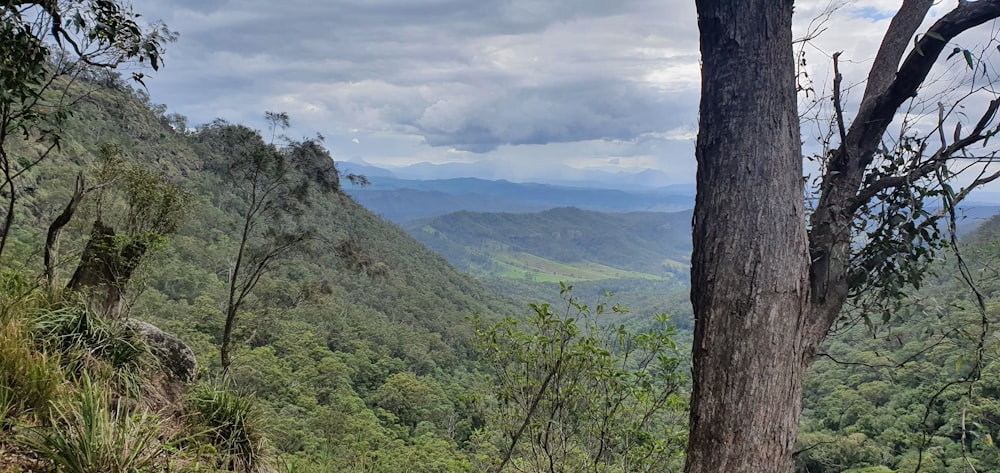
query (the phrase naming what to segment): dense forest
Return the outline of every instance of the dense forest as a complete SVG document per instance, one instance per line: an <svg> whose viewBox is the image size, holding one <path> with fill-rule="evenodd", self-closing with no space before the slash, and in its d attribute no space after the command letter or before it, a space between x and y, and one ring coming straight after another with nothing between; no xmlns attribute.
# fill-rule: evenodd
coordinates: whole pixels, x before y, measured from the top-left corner
<svg viewBox="0 0 1000 473"><path fill-rule="evenodd" d="M878 307L866 306L847 309L816 359L807 378L804 421L797 454L798 467L801 472L864 471L917 471L940 472L993 471L1000 467L1000 458L993 439L1000 434L997 406L997 342L994 326L998 316L1000 289L1000 217L994 217L982 224L956 247L958 251L938 261L927 284L900 301Z"/></svg>
<svg viewBox="0 0 1000 473"><path fill-rule="evenodd" d="M324 191L316 190L297 215L262 221L261 225L310 233L309 242L291 251L262 276L238 314L233 332L232 364L223 378L219 355L232 265L248 201L233 180L226 131L249 133L264 149L291 150L310 140L268 144L261 133L220 121L194 128L120 82L79 86L88 94L68 121L62 148L24 174L25 192L4 260L6 420L2 447L7 471L50 467L43 460L65 423L78 422L74 409L138 392L148 409L110 415L104 422L140 422L163 430L146 433L151 462L174 471L253 468L258 462L286 471L481 471L501 467L515 472L552 457L584 463L598 436L567 437L559 449L543 450L526 439L510 442L521 426L510 424L531 400L517 397L534 391L560 358L547 349L555 338L568 341L559 353L575 361L563 376L570 392L594 402L607 386L587 385L616 364L603 357L663 355L663 370L626 362L619 393L643 385L665 396L641 431L651 439L629 447L639 461L625 471L678 471L683 446L686 349L691 319L683 291L665 294L651 281L619 279L577 282L573 289L509 279L505 293L541 296L517 301L498 296L418 244L400 228L368 213L340 191L341 181ZM800 472L832 472L863 468L884 471L961 471L971 463L981 471L995 468L994 337L989 325L996 316L998 219L992 219L960 244L973 287L957 274L955 258L941 260L927 286L907 297L893 319L885 323L870 306L849 312L812 367L805 398L806 417L797 458ZM174 231L158 240L123 290L122 317L107 319L84 292L82 305L53 302L51 290L65 294L99 219L124 233L131 204L126 175L85 196L61 235L51 287L45 281L44 247L46 231L74 194L75 178L98 183L109 164L174 187L186 197ZM141 319L162 328L190 346L198 360L199 380L181 396L165 395L155 364L119 357L101 344L120 344L149 352L122 319ZM240 455L243 447L204 434L214 421L197 410L221 402L244 418L248 445L259 447L250 460L212 460ZM641 411L647 392L620 411L606 412L576 400L571 411L560 411L561 399L538 398L546 415L563 425L603 418L629 423L611 414ZM629 313L618 302L674 313L674 320L656 318L650 309ZM572 248L531 249L556 261ZM609 289L620 293L603 301L592 295ZM984 313L977 308L974 289L985 298ZM534 366L533 374L509 370L513 366ZM23 381L27 369L40 378ZM548 302L528 308L530 299ZM21 366L27 359L42 366ZM541 428L532 420L525 430Z"/></svg>
<svg viewBox="0 0 1000 473"><path fill-rule="evenodd" d="M681 440L684 387L679 353L666 320L648 323L642 336L606 337L604 319L625 309L607 300L592 309L557 288L550 295L563 304L536 307L494 295L471 277L458 272L398 228L359 207L341 189L360 176L339 176L332 160L315 139L268 141L287 118L270 113L274 128L261 133L222 120L193 128L114 76L103 83L85 81L70 90L83 96L64 125L60 149L29 168L20 181L23 191L5 258L5 346L19 347L3 356L8 407L2 446L8 469L65 467L61 458L34 465L32 458L49 458L55 441L97 441L92 438L61 439L62 422L75 422L77 397L92 394L105 403L137 393L149 409L113 415L106 422L145 421L143 452L150 465L182 471L276 468L291 471L467 471L488 468L519 468L557 455L587 464L632 461L650 466L676 464ZM188 344L198 360L198 382L184 389L156 383L159 371L130 320L144 320ZM112 271L118 306L112 311L102 290L74 290L73 283L97 239L96 227L112 234L110 258L124 258L129 242L149 240L147 251L119 282L120 260ZM302 160L279 176L292 184L280 190L296 200L272 204L278 211L253 222L253 232L244 233L262 185L246 180L247 171L269 171L248 158L262 153L270 159ZM562 442L538 453L535 419L544 412L555 418L576 418L585 401L592 404L604 427L579 426L591 435L561 432ZM244 274L263 266L236 312L231 337L231 365L225 367L218 351L224 343L233 282L244 282L233 268L247 236ZM539 395L532 415L524 415L523 395L539 389L537 377L550 372L566 385L552 399ZM45 251L47 231L72 200L79 203L50 254ZM52 389L42 392L16 374L41 369ZM619 404L609 410L591 395L599 389L620 392ZM611 436L639 428L645 440L612 446ZM157 228L132 228L149 213L172 221ZM127 364L114 358L119 343L139 351ZM500 369L528 364L534 370L494 380ZM640 365L616 363L630 354L635 358L658 355ZM318 181L309 171L321 169L326 186L301 186ZM134 381L126 391L112 381L126 374ZM170 189L169 203L148 194L157 189ZM252 260L277 248L285 249L271 260ZM532 328L522 330L511 316L525 316ZM21 357L52 362L34 369ZM641 429L631 422L641 409L646 420ZM65 360L88 357L86 370ZM554 358L533 358L550 345ZM511 330L530 338L497 338ZM609 378L595 386L595 372ZM553 346L552 331L563 334Z"/></svg>
<svg viewBox="0 0 1000 473"><path fill-rule="evenodd" d="M684 469L692 398L693 311L689 302L690 212L606 214L563 207L530 214L460 212L408 223L406 230L368 211L346 191L371 184L367 177L342 171L319 137L288 137L295 116L261 110L268 126L260 131L221 119L197 125L151 101L142 88L97 63L63 63L66 57L28 54L14 40L39 48L7 16L0 30L5 63L28 67L0 70L0 203L5 211L0 234L0 473L41 472L600 472L672 472ZM885 268L901 260L881 257L878 269L907 279L886 294L852 297L816 354L807 360L801 429L793 456L797 472L955 472L1000 470L1000 419L997 326L1000 291L1000 215L960 238L913 238L902 246L928 265ZM160 44L155 36L116 45L156 67ZM121 23L129 31L129 21L99 23L93 40ZM116 18L115 3L94 3ZM56 21L55 38L73 39ZM80 28L89 20L79 16L65 23Z"/></svg>

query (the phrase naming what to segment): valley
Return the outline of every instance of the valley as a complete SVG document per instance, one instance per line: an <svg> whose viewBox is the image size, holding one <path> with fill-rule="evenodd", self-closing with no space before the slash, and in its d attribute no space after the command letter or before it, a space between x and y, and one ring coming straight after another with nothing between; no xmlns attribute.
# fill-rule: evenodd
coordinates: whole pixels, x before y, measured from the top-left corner
<svg viewBox="0 0 1000 473"><path fill-rule="evenodd" d="M179 40L165 25L140 25L129 4L112 1L7 3L0 26L0 270L0 473L675 473L730 456L732 463L700 471L827 473L960 473L1000 470L1000 193L964 192L945 161L919 161L930 139L906 136L866 154L827 154L806 160L869 159L875 164L849 162L804 185L806 194L836 190L837 205L803 194L801 153L714 152L681 115L664 121L660 95L635 94L636 80L616 80L611 89L561 82L461 100L419 82L457 68L479 77L516 79L492 69L527 57L540 75L560 54L529 56L474 43L435 69L391 85L380 79L416 51L394 42L385 49L359 49L354 59L333 61L346 90L311 87L255 96L276 57L253 56L254 79L225 80L226 64L245 43L277 43L281 36L236 36L194 89L241 90L240 102L263 107L243 123L219 118L197 123L155 102L138 67L160 68L165 46ZM342 9L361 25L390 5L407 17L459 19L459 29L480 31L480 17L520 3L408 6L379 2ZM966 138L983 146L994 133L998 99ZM620 6L607 3L552 23L573 28ZM369 55L378 56L379 81L342 72ZM333 107L329 96L343 98L364 90L385 102ZM724 160L749 156L765 164L773 155L789 159L782 167L728 166ZM512 42L542 19L513 17L503 40ZM178 3L184 17L255 22L254 15L197 13ZM327 65L313 56L281 74L307 77ZM914 42L917 62L941 35L928 33ZM718 143L771 139L756 129L744 136L719 135ZM984 170L975 184L990 184L989 159L961 154ZM964 153L965 146L946 146L942 105L938 153ZM701 142L697 190L689 150L692 139ZM341 120L328 137L312 128L335 115ZM973 67L972 52L957 47L951 55ZM208 27L190 32L195 39L230 31ZM664 52L628 47L649 61ZM801 146L791 118L784 136ZM960 14L993 2L962 2ZM570 109L545 99L545 94L567 98ZM351 40L371 47L366 29ZM364 155L396 165L373 166ZM291 106L296 114L264 107Z"/></svg>

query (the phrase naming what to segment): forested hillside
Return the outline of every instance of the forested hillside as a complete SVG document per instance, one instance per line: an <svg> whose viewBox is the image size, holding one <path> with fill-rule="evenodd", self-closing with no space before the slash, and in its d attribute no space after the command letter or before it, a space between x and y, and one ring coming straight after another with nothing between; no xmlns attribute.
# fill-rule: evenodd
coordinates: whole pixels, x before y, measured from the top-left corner
<svg viewBox="0 0 1000 473"><path fill-rule="evenodd" d="M812 366L805 385L803 426L796 457L798 471L814 473L852 471L883 472L948 472L995 471L1000 468L1000 455L994 441L1000 433L998 346L995 329L1000 313L1000 215L983 223L959 245L961 261L954 255L943 255L927 285L904 299L884 307L870 306L847 310ZM960 269L960 264L968 265L964 277Z"/></svg>
<svg viewBox="0 0 1000 473"><path fill-rule="evenodd" d="M691 212L609 214L563 207L529 215L461 212L412 223L406 230L483 282L460 272L397 226L365 210L344 192L364 177L342 174L317 138L283 138L290 116L268 112L271 128L258 131L220 120L195 127L113 76L92 76L68 89L79 100L61 126L59 145L46 154L36 141L18 139L8 144L10 154L22 156L12 223L2 253L0 359L0 471L284 471L469 472L543 471L557 463L567 471L677 471L682 463L685 436L691 318L687 292ZM812 366L806 385L797 467L800 472L891 471L957 472L999 469L996 342L1000 216L961 240L961 256L943 256L922 288L888 305L863 305L847 311ZM199 380L177 381L145 334L140 319L165 330L194 350ZM91 467L66 470L78 457L58 452L88 452L106 461L126 450L140 452L129 468Z"/></svg>
<svg viewBox="0 0 1000 473"><path fill-rule="evenodd" d="M543 212L527 214L459 212L408 224L404 227L417 239L442 255L459 268L478 275L516 279L555 281L563 280L578 281L634 277L654 279L673 278L685 280L690 256L690 211L671 213L634 212L613 214L569 208L555 208Z"/></svg>
<svg viewBox="0 0 1000 473"><path fill-rule="evenodd" d="M560 282L571 284L579 296L586 300L596 299L606 292L614 293L636 311L621 318L629 325L644 326L652 314L667 313L674 315L673 323L682 328L690 328L690 311L687 299L690 249L690 211L669 213L651 212L606 213L563 206L536 213L481 213L464 211L408 223L404 227L413 237L445 257L456 267L476 276L496 292L521 300L555 302Z"/></svg>
<svg viewBox="0 0 1000 473"><path fill-rule="evenodd" d="M256 221L261 231L250 234L263 247L274 232L309 234L305 242L273 260L237 312L232 338L232 362L228 378L233 388L256 398L262 410L253 422L270 437L271 452L287 454L286 461L317 465L318 471L338 471L375 463L383 471L401 471L394 466L416 451L442 464L468 461L456 451L482 421L473 396L480 381L472 352L473 314L492 321L512 311L512 305L487 292L479 283L458 272L399 229L364 210L340 191L337 174L330 175L332 190L310 196L310 203L286 215ZM60 148L29 170L4 262L9 275L14 270L30 286L43 276L42 249L47 228L73 197L75 177L81 176L85 186L107 186L87 193L61 234L53 278L55 288L68 283L97 220L122 232L128 224L129 205L112 201L114 183L101 184L113 154L112 168L138 166L181 189L187 196L174 233L159 241L135 273L124 294L128 316L152 322L190 345L198 357L203 382L210 382L220 374L219 348L226 320L227 296L248 200L231 180L232 151L226 153L225 131L250 131L221 121L190 130L180 116L164 116L164 109L117 80L110 89L86 82L76 93L88 92L67 121ZM318 147L320 161L334 162ZM5 301L17 300L17 294L7 294ZM288 144L304 148L305 140Z"/></svg>
<svg viewBox="0 0 1000 473"><path fill-rule="evenodd" d="M507 470L558 458L587 468L624 462L677 467L682 440L685 387L680 354L668 321L645 314L644 333L607 336L603 328L626 312L615 300L578 300L570 289L552 288L547 296L560 304L533 306L497 296L394 226L360 207L343 190L364 177L340 174L319 140L281 138L288 116L268 112L271 129L256 131L220 120L194 127L111 75L87 80L69 89L82 97L62 126L60 147L26 168L3 263L4 330L14 351L0 353L4 368L0 407L6 412L0 452L13 472L38 459L48 469L77 460L53 456L58 442L78 442L78 448L100 448L105 456L132 447L143 456L143 463L177 471L449 471ZM197 357L199 382L180 385L148 356L158 350L139 337L136 320L148 321L188 345ZM15 375L53 354L54 346L74 359L93 352L95 368L55 364L38 370L52 389L42 394ZM109 416L93 435L75 434L68 428L114 409L109 398L135 397L138 406ZM574 431L548 432L553 424L534 424L539 415L580 424ZM111 356L122 346L136 347L126 365ZM132 437L142 440L137 447L102 442ZM14 144L16 153L31 154L32 143ZM122 392L114 380L127 375L131 386ZM68 348L47 340L80 340ZM36 428L41 438L22 433ZM612 441L618 454L606 455Z"/></svg>
<svg viewBox="0 0 1000 473"><path fill-rule="evenodd" d="M4 303L9 315L45 286L43 252L46 231L74 194L77 175L92 186L62 232L54 258L53 287L69 285L98 221L124 232L130 207L117 187L132 178L105 181L109 163L184 191L175 231L157 240L123 292L127 316L152 322L194 348L202 378L175 408L230 399L236 411L252 418L247 430L270 465L284 471L480 471L503 465L508 469L557 458L585 465L597 458L581 454L602 437L567 436L540 457L529 452L540 446L517 434L526 391L543 380L510 370L530 363L538 376L552 369L576 383L571 391L539 390L539 414L567 423L580 421L579 412L625 430L638 428L654 442L620 447L657 465L652 471L676 471L683 441L686 349L672 340L689 340L690 310L684 285L689 214L604 214L567 208L526 215L460 213L418 223L411 230L514 300L502 299L390 224L361 208L342 192L349 180L329 181L327 191L311 190L295 213L257 222L273 234L308 233L308 242L288 253L263 273L236 315L232 337L232 363L223 382L218 350L225 332L228 289L248 200L231 181L235 150L226 133L246 133L268 146L263 134L220 121L191 129L182 117L167 115L140 93L114 82L112 88L94 87L70 117L60 149L29 170L5 258ZM930 281L898 306L888 323L873 306L849 312L813 366L807 385L798 467L802 472L836 472L869 467L886 471L963 471L971 463L980 471L996 468L995 341L998 217L963 240L961 252L985 304L980 312L968 284L957 274L955 257L940 260ZM7 463L21 466L31 455L18 444L23 415L39 416L46 400L29 395L41 404L15 403L2 445ZM607 410L600 392L639 393L651 388L664 400L650 405L647 393L632 400L628 410ZM595 346L615 340L601 331L623 324L655 332L594 351ZM36 319L7 315L6 334L55 323L46 315ZM559 358L536 357L554 342L553 333L565 333L573 342ZM523 255L533 255L576 287L560 295L559 284ZM642 356L661 352L662 370L645 371ZM682 331L674 335L657 312L671 313ZM617 296L592 307L582 306L607 289ZM652 411L639 426L621 415ZM283 144L289 150L309 149L310 139ZM582 380L617 379L614 385L590 385ZM630 314L618 309L618 301L641 309ZM72 420L36 421L35 428ZM625 355L634 361L619 365L612 357ZM190 471L211 471L206 460ZM615 365L626 371L606 379ZM526 308L532 299L551 303ZM3 392L21 392L15 382ZM3 355L9 371L12 354Z"/></svg>

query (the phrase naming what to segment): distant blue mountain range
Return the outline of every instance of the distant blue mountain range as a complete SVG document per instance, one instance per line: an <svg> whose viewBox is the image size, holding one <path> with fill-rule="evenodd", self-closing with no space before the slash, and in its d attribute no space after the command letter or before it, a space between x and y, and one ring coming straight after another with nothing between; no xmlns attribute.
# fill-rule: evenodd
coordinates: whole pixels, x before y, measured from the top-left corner
<svg viewBox="0 0 1000 473"><path fill-rule="evenodd" d="M494 181L472 178L463 178L432 180L410 180L368 174L371 186L347 188L348 193L362 205L389 220L398 223L442 215L458 211L523 213L535 212L558 207L570 207L607 212L652 211L668 212L694 208L694 186L673 186L657 189L631 191L560 186L528 183L516 183L502 180Z"/></svg>
<svg viewBox="0 0 1000 473"><path fill-rule="evenodd" d="M469 177L434 179L403 178L399 175L429 175L431 167L447 175L457 171L448 166L423 163L405 168L391 170L363 163L339 162L341 172L365 175L371 182L371 186L361 187L347 186L347 192L360 204L389 220L399 224L461 211L501 213L532 213L560 207L569 207L602 212L674 212L693 208L696 191L695 184L648 187L643 184L649 173L617 174L595 171L584 176L587 180L575 181L565 184L518 183L505 180L492 180ZM986 219L1000 212L1000 192L975 192L968 198L958 213L960 234L970 230Z"/></svg>

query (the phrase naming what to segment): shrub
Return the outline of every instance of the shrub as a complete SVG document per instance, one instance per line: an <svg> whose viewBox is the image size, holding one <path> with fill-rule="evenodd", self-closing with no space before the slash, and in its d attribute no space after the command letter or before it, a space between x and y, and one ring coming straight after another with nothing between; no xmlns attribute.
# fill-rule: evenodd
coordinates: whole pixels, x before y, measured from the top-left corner
<svg viewBox="0 0 1000 473"><path fill-rule="evenodd" d="M23 444L35 451L39 458L49 460L58 471L70 473L132 473L153 468L165 461L164 446L160 439L163 423L158 417L146 411L130 413L123 399L113 400L109 394L109 389L92 380L86 374L81 377L80 390L72 398L55 402L51 405L53 425L47 428L38 428L25 435L21 440Z"/></svg>
<svg viewBox="0 0 1000 473"><path fill-rule="evenodd" d="M192 389L188 397L189 405L197 424L206 429L206 441L213 445L222 457L221 466L227 469L248 473L260 471L267 465L267 443L263 427L264 416L256 398L252 395L238 392L218 382L207 384L201 384Z"/></svg>
<svg viewBox="0 0 1000 473"><path fill-rule="evenodd" d="M152 358L148 347L132 329L121 322L93 316L91 312L82 308L71 307L44 311L35 319L34 330L39 338L45 340L51 348L60 352L63 357L63 365L69 372L79 375L85 370L104 371L114 380L119 391L135 396L141 394L144 383L144 374Z"/></svg>

